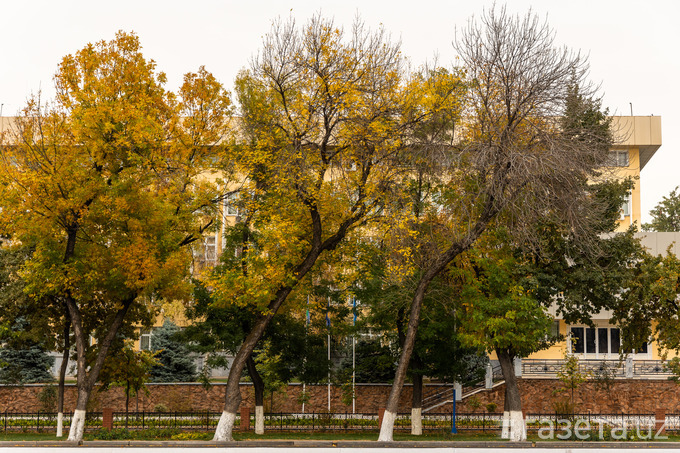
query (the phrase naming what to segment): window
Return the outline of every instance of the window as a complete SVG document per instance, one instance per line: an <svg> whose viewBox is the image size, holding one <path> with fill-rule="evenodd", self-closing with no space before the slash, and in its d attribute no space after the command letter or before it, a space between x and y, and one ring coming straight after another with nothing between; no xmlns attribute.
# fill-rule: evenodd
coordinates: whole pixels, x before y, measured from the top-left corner
<svg viewBox="0 0 680 453"><path fill-rule="evenodd" d="M621 344L620 337L620 329L613 327L599 327L595 328L585 327L572 327L569 329L570 335L570 341L571 353L578 354L596 354L602 356L619 356ZM649 351L648 343L646 341L638 350L630 351L623 351L627 353L643 354L647 355Z"/></svg>
<svg viewBox="0 0 680 453"><path fill-rule="evenodd" d="M236 193L231 193L224 201L224 216L235 216L239 215L239 212L237 204L238 199Z"/></svg>
<svg viewBox="0 0 680 453"><path fill-rule="evenodd" d="M629 154L628 150L610 150L609 153L607 165L611 167L628 167L630 162L629 161Z"/></svg>
<svg viewBox="0 0 680 453"><path fill-rule="evenodd" d="M207 236L204 241L204 245L205 259L208 262L215 262L217 257L216 246L216 240L215 236Z"/></svg>
<svg viewBox="0 0 680 453"><path fill-rule="evenodd" d="M623 202L621 209L622 213L622 219L627 216L631 216L632 212L632 201L631 196L629 193L624 200L624 204Z"/></svg>
<svg viewBox="0 0 680 453"><path fill-rule="evenodd" d="M619 353L620 347L620 333L619 329L610 329L610 343L611 351L614 352Z"/></svg>
<svg viewBox="0 0 680 453"><path fill-rule="evenodd" d="M572 353L580 354L584 353L584 328L580 327L577 328L573 327L570 329L571 337L571 343Z"/></svg>
<svg viewBox="0 0 680 453"><path fill-rule="evenodd" d="M554 320L551 326L549 337L550 338L555 338L559 336L560 334L559 325L560 327L560 321L558 320Z"/></svg>
<svg viewBox="0 0 680 453"><path fill-rule="evenodd" d="M614 355L619 353L620 343L620 332L618 328L612 327L600 327L596 328L586 327L570 327L571 352L575 354L594 354L605 355L610 354Z"/></svg>
<svg viewBox="0 0 680 453"><path fill-rule="evenodd" d="M151 330L142 330L140 333L140 340L139 344L140 346L140 350L150 350L151 348L151 337L152 333Z"/></svg>

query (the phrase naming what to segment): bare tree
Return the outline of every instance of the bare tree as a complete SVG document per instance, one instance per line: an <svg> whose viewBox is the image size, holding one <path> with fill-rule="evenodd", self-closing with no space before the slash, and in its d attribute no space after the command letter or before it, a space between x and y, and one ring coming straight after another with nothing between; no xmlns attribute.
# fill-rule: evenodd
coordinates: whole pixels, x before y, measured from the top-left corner
<svg viewBox="0 0 680 453"><path fill-rule="evenodd" d="M245 179L240 199L243 216L252 232L240 250L241 264L231 269L222 269L220 291L226 302L253 306L259 314L231 364L225 398L225 408L213 439L217 441L231 440L233 426L240 402L239 380L250 355L273 317L306 275L353 231L381 215L385 198L404 169L392 164L407 148L406 144L415 127L450 97L452 91L431 96L429 108L420 108L427 78L410 78L398 45L391 42L384 30L370 32L357 20L348 36L331 21L316 16L299 29L293 21L275 22L250 70L241 74L235 84L242 115L242 143L235 147L232 159Z"/></svg>
<svg viewBox="0 0 680 453"><path fill-rule="evenodd" d="M569 131L561 127L571 86L579 86L587 94L587 62L580 54L554 45L554 34L549 26L530 13L523 17L508 15L504 8L491 7L479 20L471 19L454 44L468 77L468 96L464 118L456 134L458 140L449 151L455 156L445 175L442 202L436 215L442 225L448 225L449 240L427 244L432 256L423 270L412 300L406 336L379 437L379 441L391 441L399 397L413 350L423 299L431 281L458 256L471 247L491 223L503 221L517 235L522 234L531 222L547 215L558 217L576 233L587 228L587 219L597 215L597 207L589 200L587 182L605 162L609 144L609 135L596 135L589 129L571 125ZM507 409L512 419L511 439L518 440L526 437L519 398L508 398ZM509 365L503 361L504 372Z"/></svg>

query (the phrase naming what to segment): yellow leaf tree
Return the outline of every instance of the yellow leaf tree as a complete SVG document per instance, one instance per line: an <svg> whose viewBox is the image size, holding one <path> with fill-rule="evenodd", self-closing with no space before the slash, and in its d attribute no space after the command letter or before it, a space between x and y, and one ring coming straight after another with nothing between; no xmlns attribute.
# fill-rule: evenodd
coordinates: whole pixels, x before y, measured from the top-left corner
<svg viewBox="0 0 680 453"><path fill-rule="evenodd" d="M212 186L198 178L213 162L226 128L229 111L229 96L205 69L187 76L178 96L164 90L165 74L156 71L154 62L143 57L137 36L119 32L113 40L94 43L63 59L55 76L57 96L53 104L42 106L38 97L31 99L2 143L0 178L0 225L15 241L33 246L35 250L21 272L33 296L49 296L66 307L75 339L78 396L68 440L82 440L87 402L114 338L126 321L149 319L160 299L185 299L189 293L190 246L212 222L202 222L218 195ZM86 358L94 346L94 359Z"/></svg>
<svg viewBox="0 0 680 453"><path fill-rule="evenodd" d="M250 69L241 73L235 84L242 116L241 144L232 149L231 159L242 178L238 186L237 202L241 221L236 227L242 232L242 242L235 252L241 255L240 265L221 270L219 277L210 282L219 301L254 306L260 313L233 360L226 389L225 408L215 433L215 441L231 440L233 426L240 403L239 380L249 357L272 318L305 278L352 233L385 215L384 205L406 169L400 164L410 153L409 142L413 139L417 126L453 97L455 83L433 95L427 89L431 77L410 75L398 46L391 42L383 30L369 31L358 21L348 33L318 15L299 28L293 20L274 23Z"/></svg>

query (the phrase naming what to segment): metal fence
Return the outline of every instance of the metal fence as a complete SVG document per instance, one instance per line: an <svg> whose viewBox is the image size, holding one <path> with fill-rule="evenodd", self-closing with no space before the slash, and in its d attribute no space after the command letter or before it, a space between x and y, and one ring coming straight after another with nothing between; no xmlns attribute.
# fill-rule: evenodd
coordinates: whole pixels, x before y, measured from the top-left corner
<svg viewBox="0 0 680 453"><path fill-rule="evenodd" d="M203 411L199 412L128 412L113 412L113 428L139 429L161 429L200 430L207 431L215 429L222 412ZM12 432L33 432L56 431L57 423L57 414L49 412L6 412L0 414L0 425L5 433ZM90 431L102 428L102 412L88 412L86 415L85 430ZM70 428L72 413L64 413L63 424L65 430ZM236 426L240 423L237 417Z"/></svg>
<svg viewBox="0 0 680 453"><path fill-rule="evenodd" d="M618 379L628 378L639 379L665 379L673 375L664 361L656 360L634 360L630 359L622 360L579 359L579 371L582 373L589 373L596 376L600 375ZM522 376L542 377L556 377L558 373L562 370L564 364L564 360L558 359L549 360L535 359L521 359L521 372Z"/></svg>
<svg viewBox="0 0 680 453"><path fill-rule="evenodd" d="M266 413L264 417L265 431L347 432L374 431L379 430L379 416L374 413ZM222 412L210 411L198 412L128 412L113 412L113 427L134 430L157 429L174 429L182 431L213 431L217 425ZM559 415L552 413L526 414L527 430L537 430L551 422L555 427L568 422L572 424L581 423L596 427L602 425L612 428L653 428L656 422L654 414L600 414L590 413ZM0 413L2 428L5 433L18 432L56 432L57 414L44 412L27 413L15 412ZM503 413L456 413L456 427L458 431L496 431L502 429ZM450 432L452 425L452 413L424 413L422 417L422 432ZM407 432L411 430L411 413L399 413L393 426L396 431ZM86 432L102 428L102 412L91 412L86 415ZM665 414L665 427L667 431L680 432L680 414ZM64 417L64 429L68 431L71 421L71 414L66 413ZM255 423L254 414L251 414L249 426L252 431ZM237 414L235 429L240 429L241 419Z"/></svg>

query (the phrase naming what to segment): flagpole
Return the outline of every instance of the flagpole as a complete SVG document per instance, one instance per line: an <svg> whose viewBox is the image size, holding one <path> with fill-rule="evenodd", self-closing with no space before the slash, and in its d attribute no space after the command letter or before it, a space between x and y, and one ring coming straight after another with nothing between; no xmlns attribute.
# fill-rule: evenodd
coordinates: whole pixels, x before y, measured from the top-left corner
<svg viewBox="0 0 680 453"><path fill-rule="evenodd" d="M352 353L352 411L354 415L356 412L356 331L355 328L353 332ZM356 297L352 295L353 305L353 327L357 326L356 325L357 314L356 313Z"/></svg>
<svg viewBox="0 0 680 453"><path fill-rule="evenodd" d="M326 320L328 333L327 338L327 356L329 365L328 376L327 392L328 408L328 412L331 413L331 374L330 370L331 352L331 345L330 322L329 313L330 301L330 297L329 295L327 306Z"/></svg>
<svg viewBox="0 0 680 453"><path fill-rule="evenodd" d="M305 356L303 360L306 366L307 346L307 333L310 320L309 301L309 294L307 297L306 315L305 330ZM302 412L304 415L305 411L306 389L306 384L303 380L302 391Z"/></svg>

